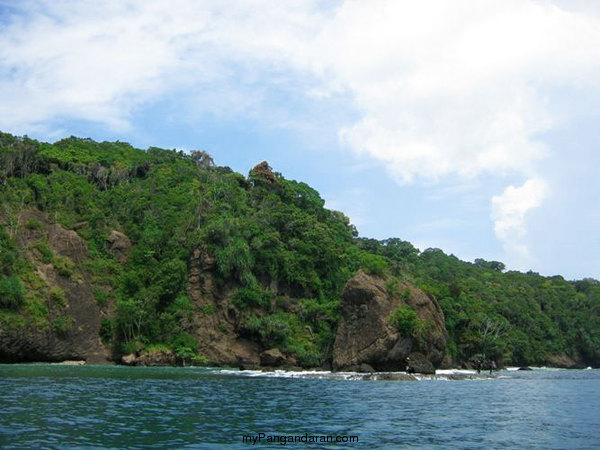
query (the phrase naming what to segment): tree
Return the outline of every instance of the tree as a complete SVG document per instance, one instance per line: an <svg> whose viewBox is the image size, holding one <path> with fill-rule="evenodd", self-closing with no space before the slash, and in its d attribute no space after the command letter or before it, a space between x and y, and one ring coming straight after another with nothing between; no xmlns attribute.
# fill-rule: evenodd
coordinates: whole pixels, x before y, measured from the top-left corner
<svg viewBox="0 0 600 450"><path fill-rule="evenodd" d="M207 169L212 168L215 166L213 158L204 150L199 150L191 152L191 157L198 167L202 169Z"/></svg>
<svg viewBox="0 0 600 450"><path fill-rule="evenodd" d="M506 334L509 328L506 322L502 321L496 321L488 317L486 317L481 324L479 328L479 332L481 340L481 351L484 361L487 360L488 355L493 352L493 350L499 342L500 338Z"/></svg>
<svg viewBox="0 0 600 450"><path fill-rule="evenodd" d="M478 267L485 269L493 270L496 271L503 272L506 268L504 263L497 261L487 261L481 258L478 258L474 260L474 264Z"/></svg>

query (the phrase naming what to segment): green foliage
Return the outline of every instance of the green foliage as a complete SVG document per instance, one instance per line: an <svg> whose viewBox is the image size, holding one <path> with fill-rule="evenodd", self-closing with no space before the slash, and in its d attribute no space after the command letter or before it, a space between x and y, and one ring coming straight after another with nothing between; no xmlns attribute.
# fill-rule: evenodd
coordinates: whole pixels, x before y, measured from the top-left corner
<svg viewBox="0 0 600 450"><path fill-rule="evenodd" d="M15 276L6 277L4 276L0 276L0 308L7 308L14 309L18 308L23 304L24 298L24 288L22 282Z"/></svg>
<svg viewBox="0 0 600 450"><path fill-rule="evenodd" d="M254 315L249 316L244 323L246 333L257 338L265 348L277 347L295 357L300 365L313 367L320 365L323 359L324 341L330 342L332 335L329 334L330 330L326 325L321 329L314 330L297 315L292 313L279 312L261 317Z"/></svg>
<svg viewBox="0 0 600 450"><path fill-rule="evenodd" d="M44 241L39 241L32 247L39 252L40 256L42 262L46 264L52 263L54 260L54 254L52 250L48 244Z"/></svg>
<svg viewBox="0 0 600 450"><path fill-rule="evenodd" d="M405 306L399 306L392 312L388 318L388 320L402 335L407 336L419 337L424 333L425 325L418 317L416 312L412 308Z"/></svg>
<svg viewBox="0 0 600 450"><path fill-rule="evenodd" d="M188 347L178 347L175 351L175 353L176 357L180 359L185 362L185 361L190 360L196 356L195 352L192 348Z"/></svg>
<svg viewBox="0 0 600 450"><path fill-rule="evenodd" d="M199 366L207 365L209 362L208 358L206 356L202 355L193 355L191 358L191 364L194 365L201 365Z"/></svg>
<svg viewBox="0 0 600 450"><path fill-rule="evenodd" d="M114 335L114 320L109 318L103 318L101 322L100 329L100 336L103 343L107 345L111 343Z"/></svg>
<svg viewBox="0 0 600 450"><path fill-rule="evenodd" d="M75 265L69 257L60 255L55 255L53 258L52 264L59 275L64 277L69 278L73 275L73 270Z"/></svg>
<svg viewBox="0 0 600 450"><path fill-rule="evenodd" d="M65 293L63 289L58 286L54 286L50 289L49 293L49 297L50 301L55 305L53 306L62 307L66 306L66 302Z"/></svg>
<svg viewBox="0 0 600 450"><path fill-rule="evenodd" d="M384 276L387 272L388 268L388 264L387 260L383 257L372 253L363 252L360 256L360 267L366 272L373 275Z"/></svg>
<svg viewBox="0 0 600 450"><path fill-rule="evenodd" d="M260 317L252 315L247 318L244 325L248 333L249 334L258 337L261 343L266 347L275 347L284 344L291 334L291 330L288 321L280 314L279 314Z"/></svg>
<svg viewBox="0 0 600 450"><path fill-rule="evenodd" d="M187 333L181 332L176 336L175 336L170 345L173 350L175 355L179 359L185 364L189 361L198 356L197 345L197 340Z"/></svg>
<svg viewBox="0 0 600 450"><path fill-rule="evenodd" d="M206 316L209 315L215 314L217 310L216 310L215 306L211 303L204 303L200 309L201 313Z"/></svg>
<svg viewBox="0 0 600 450"><path fill-rule="evenodd" d="M248 308L261 308L266 310L270 309L271 304L274 294L270 291L257 287L253 288L238 288L233 294L231 298L232 302L240 311Z"/></svg>
<svg viewBox="0 0 600 450"><path fill-rule="evenodd" d="M34 230L39 230L43 228L43 223L39 220L34 218L30 218L26 223L25 226L27 229Z"/></svg>
<svg viewBox="0 0 600 450"><path fill-rule="evenodd" d="M108 300L110 296L110 294L104 290L102 289L97 288L93 290L93 294L95 299L97 303L100 308L105 308L108 304Z"/></svg>
<svg viewBox="0 0 600 450"><path fill-rule="evenodd" d="M398 281L395 279L391 279L386 282L386 289L387 293L391 296L399 296L400 294L399 286L398 285Z"/></svg>
<svg viewBox="0 0 600 450"><path fill-rule="evenodd" d="M73 328L75 321L74 317L66 316L60 316L53 319L52 325L54 330L60 334L65 334Z"/></svg>
<svg viewBox="0 0 600 450"><path fill-rule="evenodd" d="M192 263L200 266L200 279L207 271L216 276L216 288L226 292L235 285L231 300L244 318L240 328L264 346L277 346L306 365L317 365L329 359L339 316L340 295L347 280L359 269L385 279L388 294L408 302L410 292L398 286L414 284L439 302L444 312L449 338L449 352L459 360L483 352L518 363L543 363L550 354L581 355L588 361L600 364L600 282L590 279L574 281L506 270L502 262L479 259L469 264L436 248L420 251L411 244L396 237L380 241L357 237L356 230L342 213L325 209L319 193L304 183L288 180L264 167L247 178L224 167L216 167L209 155L202 151L187 155L178 151L153 148L143 151L122 142L97 142L73 137L49 144L0 132L0 320L4 323L42 328L57 324L50 320L48 300L60 307L60 298L35 271L37 261L53 265L60 276L91 283L97 303L108 311L108 299L114 299L115 317L101 328L104 341L113 343L118 351L133 351L151 343L166 342L173 351L195 349L191 342L174 342L188 330L195 310L185 293ZM21 248L23 226L29 237L38 235L44 224L36 218L20 222L23 210L37 210L67 229L74 229L87 243L90 256L77 267L67 256L56 255L43 237L28 249ZM426 335L430 326L408 311L394 312L390 320L413 336ZM112 229L124 232L134 245L125 261L106 243ZM488 320L506 325L506 332L491 340L484 338L482 325ZM213 303L207 303L198 310L206 316L216 312ZM195 262L189 257L201 248L203 256ZM223 323L219 328L225 333L229 328Z"/></svg>

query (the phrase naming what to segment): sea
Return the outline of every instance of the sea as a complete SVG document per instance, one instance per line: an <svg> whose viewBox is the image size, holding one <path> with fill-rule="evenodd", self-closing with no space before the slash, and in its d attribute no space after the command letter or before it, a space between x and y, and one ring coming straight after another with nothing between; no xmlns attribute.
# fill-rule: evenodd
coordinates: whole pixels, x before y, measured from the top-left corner
<svg viewBox="0 0 600 450"><path fill-rule="evenodd" d="M188 367L132 367L101 365L16 364L0 366L0 449L46 449L173 448L177 449L250 448L489 449L600 449L600 370L563 370L539 368L531 371L505 370L488 379L450 380L448 371L414 381L363 380L361 375L352 373L334 374L326 372L267 372Z"/></svg>

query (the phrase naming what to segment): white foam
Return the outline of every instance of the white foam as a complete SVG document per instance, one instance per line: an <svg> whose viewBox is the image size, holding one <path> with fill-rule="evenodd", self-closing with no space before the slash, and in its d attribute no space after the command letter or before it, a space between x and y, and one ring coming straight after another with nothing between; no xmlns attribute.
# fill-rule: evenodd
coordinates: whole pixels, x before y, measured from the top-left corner
<svg viewBox="0 0 600 450"><path fill-rule="evenodd" d="M364 380L369 379L371 380L390 379L384 375L391 374L408 374L405 372L375 372L371 373L345 372L336 372L317 370L297 371L275 370L267 371L253 370L221 369L215 368L209 372L215 374L251 377L276 378L319 379L346 380ZM451 375L460 375L469 378L473 375L476 375L476 371L472 370L452 369L437 370L435 375L410 374L412 378L418 381L435 380L444 381L448 381L452 380ZM486 377L474 378L473 379L487 379Z"/></svg>
<svg viewBox="0 0 600 450"><path fill-rule="evenodd" d="M435 371L436 375L471 375L476 374L476 370L456 369L440 369Z"/></svg>

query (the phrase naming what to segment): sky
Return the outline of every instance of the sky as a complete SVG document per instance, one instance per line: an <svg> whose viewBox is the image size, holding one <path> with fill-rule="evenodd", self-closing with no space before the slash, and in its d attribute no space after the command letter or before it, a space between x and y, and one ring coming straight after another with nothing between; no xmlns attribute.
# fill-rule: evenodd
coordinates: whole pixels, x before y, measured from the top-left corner
<svg viewBox="0 0 600 450"><path fill-rule="evenodd" d="M470 262L477 257L505 262L506 268L574 278L600 277L600 153L600 1L548 0L374 0L204 1L0 0L0 130L52 142L72 135L100 140L122 140L141 148L154 147L207 150L219 165L226 165L243 174L263 159L287 178L306 182L320 192L329 208L344 211L363 236L376 238L401 237L423 250L434 246Z"/></svg>

